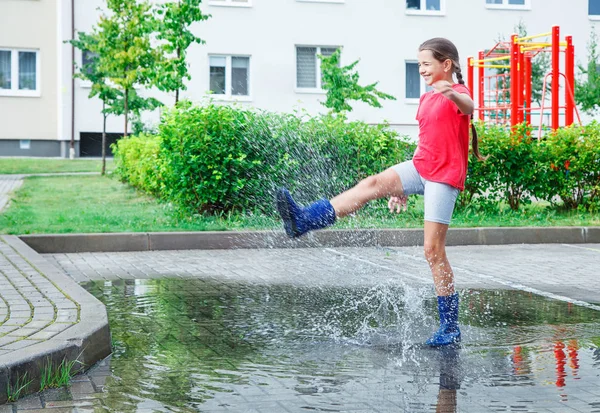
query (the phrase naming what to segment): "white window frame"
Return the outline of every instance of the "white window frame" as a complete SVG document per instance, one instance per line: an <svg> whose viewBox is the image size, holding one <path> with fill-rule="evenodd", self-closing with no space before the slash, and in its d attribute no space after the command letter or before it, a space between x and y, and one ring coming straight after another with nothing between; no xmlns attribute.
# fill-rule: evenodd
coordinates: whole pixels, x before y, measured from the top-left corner
<svg viewBox="0 0 600 413"><path fill-rule="evenodd" d="M420 88L420 94L419 98L410 98L406 97L406 90L405 88L404 99L405 103L410 104L417 104L417 106L420 102L420 97L429 90L423 78L419 72ZM418 61L414 60L405 60L404 63L404 68L406 68L406 64L416 64L418 69ZM406 85L406 77L404 80L404 85Z"/></svg>
<svg viewBox="0 0 600 413"><path fill-rule="evenodd" d="M591 0L588 0L588 16L589 20L596 21L600 21L600 14L589 14L589 1Z"/></svg>
<svg viewBox="0 0 600 413"><path fill-rule="evenodd" d="M312 88L298 87L298 71L296 66L294 85L294 89L296 93L305 94L326 94L326 90L322 89L322 84L321 59L318 58L318 55L321 55L321 49L323 48L327 49L328 48L342 49L342 46L330 46L322 45L318 46L312 45L297 44L295 47L295 62L297 62L297 52L299 47L308 47L317 49L316 54L316 71L317 77L316 82L317 88Z"/></svg>
<svg viewBox="0 0 600 413"><path fill-rule="evenodd" d="M404 0L405 14L410 15L434 16L446 16L446 0L440 0L440 10L426 10L426 0L421 0L421 10L408 9L406 0Z"/></svg>
<svg viewBox="0 0 600 413"><path fill-rule="evenodd" d="M237 0L239 1L231 0L209 0L208 4L211 6L224 7L236 7L247 8L252 7L252 0L243 1Z"/></svg>
<svg viewBox="0 0 600 413"><path fill-rule="evenodd" d="M509 0L502 0L502 4L487 4L487 0L483 0L487 9L506 10L531 10L531 0L525 0L524 5L509 4Z"/></svg>
<svg viewBox="0 0 600 413"><path fill-rule="evenodd" d="M0 96L29 97L41 97L41 72L40 68L41 64L40 51L36 49L24 49L20 48L18 49L0 48L0 51L11 51L11 89L0 89ZM19 52L34 52L36 55L36 90L19 90L18 86L19 76L19 67L18 56Z"/></svg>
<svg viewBox="0 0 600 413"><path fill-rule="evenodd" d="M208 55L209 79L208 90L209 96L217 100L228 101L252 101L251 72L251 67L252 59L250 55L242 54L224 54L212 53ZM248 58L248 95L232 95L232 57L239 57ZM225 70L225 78L226 94L217 94L210 91L210 57L223 57L226 59Z"/></svg>

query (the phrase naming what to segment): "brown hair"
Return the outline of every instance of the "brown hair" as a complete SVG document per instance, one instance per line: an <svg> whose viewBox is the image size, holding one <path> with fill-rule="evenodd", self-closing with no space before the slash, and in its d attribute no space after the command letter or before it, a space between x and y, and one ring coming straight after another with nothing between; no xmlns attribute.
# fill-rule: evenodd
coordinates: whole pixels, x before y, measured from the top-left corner
<svg viewBox="0 0 600 413"><path fill-rule="evenodd" d="M459 55L456 46L450 41L444 38L438 38L440 37L427 40L419 46L419 51L427 50L431 51L435 59L441 62L448 60L452 62L453 73L455 73L459 84L465 85L463 78L459 61ZM473 123L473 114L471 114L472 147L474 155L480 160L484 160L488 157L483 157L479 152L477 132Z"/></svg>

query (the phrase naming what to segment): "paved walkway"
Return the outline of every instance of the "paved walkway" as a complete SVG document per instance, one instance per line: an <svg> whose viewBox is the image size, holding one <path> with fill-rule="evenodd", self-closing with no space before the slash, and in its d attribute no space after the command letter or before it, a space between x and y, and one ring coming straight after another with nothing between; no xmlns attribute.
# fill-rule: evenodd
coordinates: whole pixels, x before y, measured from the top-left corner
<svg viewBox="0 0 600 413"><path fill-rule="evenodd" d="M10 198L10 194L18 189L22 185L23 181L23 175L0 175L0 212L8 205Z"/></svg>
<svg viewBox="0 0 600 413"><path fill-rule="evenodd" d="M392 281L428 285L432 284L429 269L422 252L422 247L403 247L399 248L328 248L282 249L205 250L96 253L50 254L44 256L79 282L99 280L162 278L205 278L252 283L278 283L312 285L370 285ZM468 246L448 247L448 255L454 270L458 288L507 288L523 290L567 301L581 302L600 310L600 282L599 272L600 244L537 244L528 245Z"/></svg>
<svg viewBox="0 0 600 413"><path fill-rule="evenodd" d="M16 380L23 379L25 371L34 381L29 392L37 390L42 371L50 361L55 369L63 361L78 360L77 370L82 365L89 367L110 353L110 339L105 306L71 279L30 248L16 236L0 235L0 404L6 399L6 388L15 386ZM9 411L0 405L0 413Z"/></svg>
<svg viewBox="0 0 600 413"><path fill-rule="evenodd" d="M79 304L69 297L69 295L52 282L6 242L0 239L0 352L0 356L7 356L11 353L48 339L67 329L78 322L80 318Z"/></svg>
<svg viewBox="0 0 600 413"><path fill-rule="evenodd" d="M431 285L430 274L420 246L396 248L333 248L226 250L191 250L102 253L45 254L38 257L76 281L161 278L192 278L255 284L287 284L321 286L333 285L354 286L393 283L405 283L413 285ZM546 244L542 245L517 245L449 247L448 253L455 272L459 288L517 289L576 304L600 311L600 279L597 272L600 259L600 244ZM42 340L73 324L77 318L77 306L66 292L47 282L35 263L29 261L3 241L0 246L1 296L9 309L1 314L5 321L0 330L5 344L0 347L0 354L8 355L36 341ZM105 362L86 374L77 377L70 389L46 392L24 398L15 404L0 406L0 413L30 412L92 412L98 405L105 379L111 374Z"/></svg>

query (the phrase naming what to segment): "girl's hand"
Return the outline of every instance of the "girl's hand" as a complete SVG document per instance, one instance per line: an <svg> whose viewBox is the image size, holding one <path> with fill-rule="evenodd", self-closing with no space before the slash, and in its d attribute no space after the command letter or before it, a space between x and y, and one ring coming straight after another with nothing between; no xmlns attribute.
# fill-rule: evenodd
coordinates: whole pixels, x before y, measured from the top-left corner
<svg viewBox="0 0 600 413"><path fill-rule="evenodd" d="M390 211L390 212L394 212L399 213L402 211L407 211L407 202L408 196L402 196L398 197L391 197L388 202L388 207Z"/></svg>
<svg viewBox="0 0 600 413"><path fill-rule="evenodd" d="M444 80L440 80L433 83L432 86L438 93L442 93L445 96L450 99L452 98L455 92L450 82Z"/></svg>

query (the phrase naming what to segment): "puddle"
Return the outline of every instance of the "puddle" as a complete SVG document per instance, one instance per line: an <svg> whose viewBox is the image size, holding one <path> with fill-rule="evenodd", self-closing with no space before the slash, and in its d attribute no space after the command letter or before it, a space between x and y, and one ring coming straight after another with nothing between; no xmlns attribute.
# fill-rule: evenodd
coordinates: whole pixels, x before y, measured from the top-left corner
<svg viewBox="0 0 600 413"><path fill-rule="evenodd" d="M320 411L409 412L565 411L565 405L583 411L600 411L600 325L597 311L523 292L510 290L461 290L460 316L464 341L460 348L430 349L421 345L437 325L436 303L430 288L414 288L397 284L381 284L368 288L313 288L279 285L254 285L196 279L163 279L94 282L82 285L107 305L114 351L101 400L104 411L210 412L215 411L272 412Z"/></svg>

